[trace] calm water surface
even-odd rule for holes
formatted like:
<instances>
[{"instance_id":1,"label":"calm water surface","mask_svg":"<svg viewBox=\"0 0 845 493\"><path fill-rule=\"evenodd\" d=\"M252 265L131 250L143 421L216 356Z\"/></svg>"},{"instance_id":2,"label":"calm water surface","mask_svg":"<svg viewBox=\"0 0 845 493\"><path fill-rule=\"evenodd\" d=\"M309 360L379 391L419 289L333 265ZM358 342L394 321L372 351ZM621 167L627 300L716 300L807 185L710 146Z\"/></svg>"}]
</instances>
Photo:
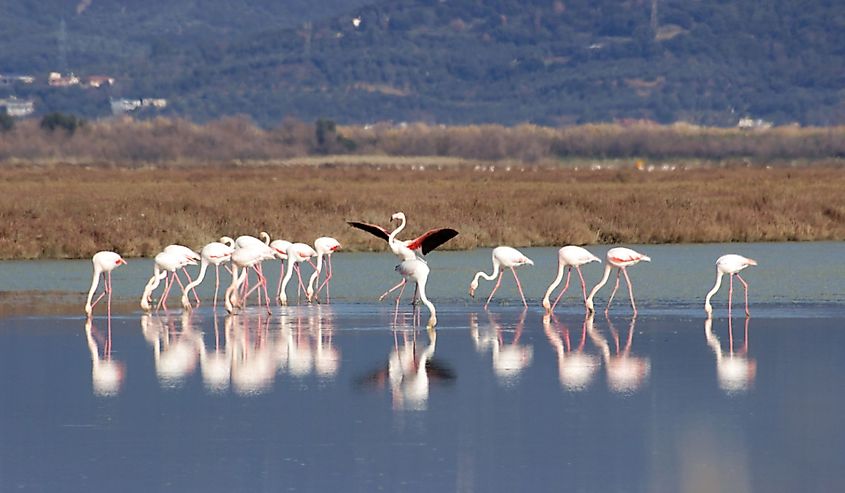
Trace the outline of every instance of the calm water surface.
<instances>
[{"instance_id":1,"label":"calm water surface","mask_svg":"<svg viewBox=\"0 0 845 493\"><path fill-rule=\"evenodd\" d=\"M372 301L395 280L389 254L337 254L331 305L275 307L269 316L254 307L235 317L212 311L207 302L189 315L176 311L149 316L126 307L107 321L100 306L91 325L73 312L65 316L25 315L0 318L0 491L655 491L842 491L845 487L845 397L841 389L845 363L843 264L841 243L639 247L654 259L631 270L641 316L632 321L626 295L608 313L584 319L575 290L549 319L536 304L555 272L555 249L524 249L538 266L518 270L531 305L524 311L509 278L488 311L463 294L475 269L490 270L489 251L436 254L431 260L430 296L438 306L438 330L414 329L413 307ZM3 291L76 292L81 308L90 278L90 262L3 262L0 267ZM748 270L753 318L726 319L726 291L717 294L713 324L705 322L700 300L715 280L714 258L731 251L754 257L761 265ZM138 260L115 272L115 295L127 301L138 297L151 267L150 261ZM584 270L590 286L601 276L601 265ZM477 293L485 299L491 287L488 282ZM608 290L595 298L603 308ZM607 248L592 248L601 257Z\"/></svg>"}]
</instances>

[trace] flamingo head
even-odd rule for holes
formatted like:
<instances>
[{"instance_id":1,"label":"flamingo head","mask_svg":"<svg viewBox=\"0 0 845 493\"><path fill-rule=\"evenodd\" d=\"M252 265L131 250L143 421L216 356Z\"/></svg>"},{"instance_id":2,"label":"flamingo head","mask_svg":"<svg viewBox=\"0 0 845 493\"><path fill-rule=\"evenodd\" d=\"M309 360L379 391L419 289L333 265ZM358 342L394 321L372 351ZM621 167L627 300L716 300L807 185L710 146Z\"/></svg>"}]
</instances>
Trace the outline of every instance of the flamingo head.
<instances>
[{"instance_id":1,"label":"flamingo head","mask_svg":"<svg viewBox=\"0 0 845 493\"><path fill-rule=\"evenodd\" d=\"M126 265L127 263L123 258L119 257L115 262L115 263L117 266L122 265ZM756 265L756 262L753 264L751 265Z\"/></svg>"},{"instance_id":2,"label":"flamingo head","mask_svg":"<svg viewBox=\"0 0 845 493\"><path fill-rule=\"evenodd\" d=\"M469 287L469 295L474 298L474 295L476 290L478 286L478 282L475 278L471 283Z\"/></svg>"},{"instance_id":3,"label":"flamingo head","mask_svg":"<svg viewBox=\"0 0 845 493\"><path fill-rule=\"evenodd\" d=\"M746 262L749 266L756 266L758 265L757 261L753 259L748 258L747 257Z\"/></svg>"},{"instance_id":4,"label":"flamingo head","mask_svg":"<svg viewBox=\"0 0 845 493\"><path fill-rule=\"evenodd\" d=\"M550 301L548 297L547 297L543 299L542 304L545 310L547 317L551 312L551 306Z\"/></svg>"},{"instance_id":5,"label":"flamingo head","mask_svg":"<svg viewBox=\"0 0 845 493\"><path fill-rule=\"evenodd\" d=\"M402 212L395 212L391 217L391 221L396 220L401 221L405 221L406 219L405 214Z\"/></svg>"}]
</instances>

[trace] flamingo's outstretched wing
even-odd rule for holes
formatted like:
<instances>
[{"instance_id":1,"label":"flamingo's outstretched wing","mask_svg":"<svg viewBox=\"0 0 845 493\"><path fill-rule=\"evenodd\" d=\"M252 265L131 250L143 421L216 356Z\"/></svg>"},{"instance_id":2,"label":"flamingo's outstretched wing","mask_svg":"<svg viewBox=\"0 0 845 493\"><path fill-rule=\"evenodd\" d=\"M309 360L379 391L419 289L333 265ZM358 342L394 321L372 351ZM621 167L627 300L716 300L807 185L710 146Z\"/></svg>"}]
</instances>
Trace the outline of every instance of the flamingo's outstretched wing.
<instances>
[{"instance_id":1,"label":"flamingo's outstretched wing","mask_svg":"<svg viewBox=\"0 0 845 493\"><path fill-rule=\"evenodd\" d=\"M372 224L360 222L350 221L346 223L355 228L362 230L371 234L386 241L388 240L389 234L386 229L380 226Z\"/></svg>"},{"instance_id":2,"label":"flamingo's outstretched wing","mask_svg":"<svg viewBox=\"0 0 845 493\"><path fill-rule=\"evenodd\" d=\"M430 230L414 240L407 245L408 249L415 250L420 249L423 255L425 255L456 236L459 234L456 230L449 228L431 229Z\"/></svg>"}]
</instances>

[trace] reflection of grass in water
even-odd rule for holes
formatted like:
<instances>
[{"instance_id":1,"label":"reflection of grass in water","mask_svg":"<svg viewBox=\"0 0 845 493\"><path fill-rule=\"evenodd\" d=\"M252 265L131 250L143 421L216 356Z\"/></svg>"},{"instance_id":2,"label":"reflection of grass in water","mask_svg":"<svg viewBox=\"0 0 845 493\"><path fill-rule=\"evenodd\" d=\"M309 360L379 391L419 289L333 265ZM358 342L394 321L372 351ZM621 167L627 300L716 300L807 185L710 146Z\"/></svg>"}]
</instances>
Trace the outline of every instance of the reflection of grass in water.
<instances>
[{"instance_id":1,"label":"reflection of grass in water","mask_svg":"<svg viewBox=\"0 0 845 493\"><path fill-rule=\"evenodd\" d=\"M154 255L165 245L176 242L197 248L225 234L232 236L268 231L273 237L308 242L321 235L335 236L347 250L385 249L382 241L348 227L344 221L355 219L387 225L391 213L403 209L410 219L405 239L433 227L451 226L462 233L446 247L459 249L504 244L527 246L603 243L650 243L845 239L845 174L838 168L803 168L781 169L737 168L641 172L631 169L587 170L499 166L494 170L432 164L422 170L405 167L355 166L301 166L154 168L137 169L66 166L3 169L0 184L0 255L6 258L86 257L101 249L113 249L127 256Z\"/></svg>"}]
</instances>

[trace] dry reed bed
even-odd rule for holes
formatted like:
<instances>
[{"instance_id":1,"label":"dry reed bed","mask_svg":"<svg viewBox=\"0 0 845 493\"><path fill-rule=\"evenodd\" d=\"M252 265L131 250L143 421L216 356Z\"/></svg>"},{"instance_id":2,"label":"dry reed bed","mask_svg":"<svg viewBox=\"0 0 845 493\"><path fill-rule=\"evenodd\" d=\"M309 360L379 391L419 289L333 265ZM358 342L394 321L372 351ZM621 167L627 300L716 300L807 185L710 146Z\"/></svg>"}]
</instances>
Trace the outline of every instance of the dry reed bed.
<instances>
[{"instance_id":1,"label":"dry reed bed","mask_svg":"<svg viewBox=\"0 0 845 493\"><path fill-rule=\"evenodd\" d=\"M386 225L390 214L401 209L410 217L406 238L435 226L451 226L462 232L448 247L459 249L496 245L537 246L573 244L817 240L845 240L845 172L840 168L734 168L641 172L630 170L577 171L570 169L541 169L481 171L460 167L421 170L307 166L267 167L141 168L58 166L0 167L0 257L5 258L84 258L101 249L112 249L130 257L155 255L166 244L177 242L196 248L223 235L256 234L263 229L275 237L308 242L323 234L339 238L347 250L385 249L381 241L345 225L346 220L364 220Z\"/></svg>"}]
</instances>

